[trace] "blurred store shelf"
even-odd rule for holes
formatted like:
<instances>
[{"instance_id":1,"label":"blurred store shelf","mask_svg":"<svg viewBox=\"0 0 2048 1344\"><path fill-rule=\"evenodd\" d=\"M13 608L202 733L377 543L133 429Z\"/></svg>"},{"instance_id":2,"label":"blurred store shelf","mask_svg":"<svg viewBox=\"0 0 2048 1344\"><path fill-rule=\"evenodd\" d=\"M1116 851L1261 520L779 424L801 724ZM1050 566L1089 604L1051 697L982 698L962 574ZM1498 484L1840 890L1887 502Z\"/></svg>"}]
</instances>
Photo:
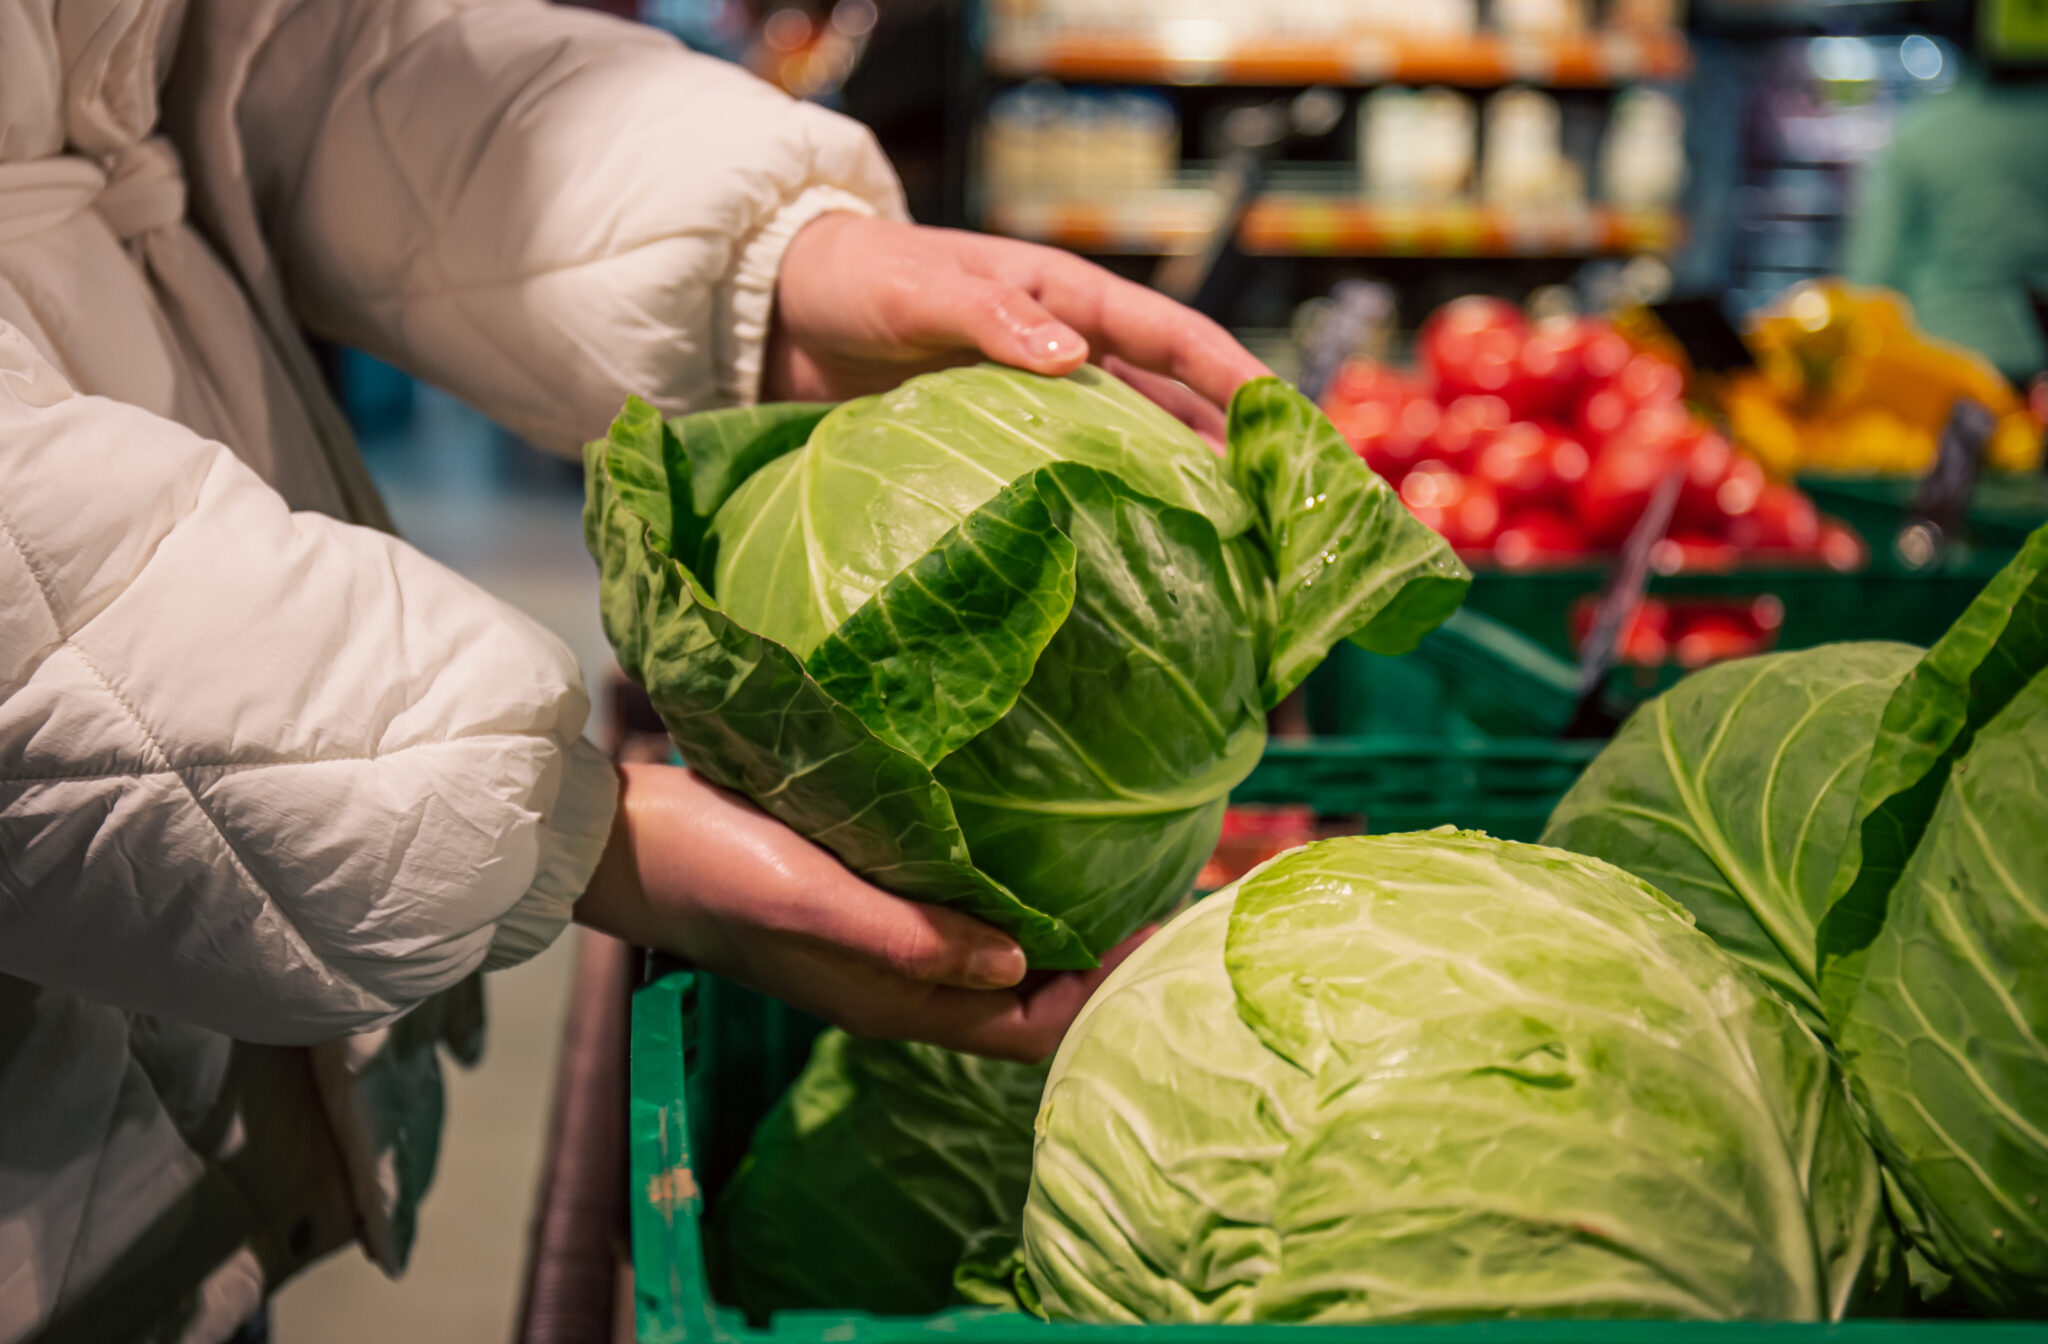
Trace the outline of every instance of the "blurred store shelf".
<instances>
[{"instance_id":1,"label":"blurred store shelf","mask_svg":"<svg viewBox=\"0 0 2048 1344\"><path fill-rule=\"evenodd\" d=\"M1604 87L1681 78L1691 69L1687 40L1678 31L1609 31L1559 37L1513 37L1492 33L1452 36L1359 32L1303 37L1242 38L1197 25L1184 32L1098 32L1006 26L992 34L985 54L991 72L1009 78L1048 77L1071 81L1189 85L1287 85L1327 83L1360 86L1392 82L1489 87L1513 82L1558 87Z\"/></svg>"},{"instance_id":2,"label":"blurred store shelf","mask_svg":"<svg viewBox=\"0 0 2048 1344\"><path fill-rule=\"evenodd\" d=\"M1245 251L1260 255L1317 256L1571 257L1672 251L1684 238L1683 219L1669 211L1627 211L1597 204L1516 210L1469 203L1416 206L1387 205L1331 193L1273 193L1262 197L1247 215L1240 238ZM1035 197L995 198L984 209L982 225L990 231L1095 253L1172 254L1194 250L1205 236L1216 210L1215 197L1205 190L1178 188L1118 198L1080 200Z\"/></svg>"}]
</instances>

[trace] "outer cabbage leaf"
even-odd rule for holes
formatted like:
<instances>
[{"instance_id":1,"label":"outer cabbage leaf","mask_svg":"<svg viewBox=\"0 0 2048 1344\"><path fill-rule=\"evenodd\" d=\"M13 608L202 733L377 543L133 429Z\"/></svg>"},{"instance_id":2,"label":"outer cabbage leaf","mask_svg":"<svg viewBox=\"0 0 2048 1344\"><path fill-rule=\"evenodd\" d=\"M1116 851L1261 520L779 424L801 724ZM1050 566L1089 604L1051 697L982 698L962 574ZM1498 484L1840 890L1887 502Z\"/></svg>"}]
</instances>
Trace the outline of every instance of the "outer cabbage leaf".
<instances>
[{"instance_id":1,"label":"outer cabbage leaf","mask_svg":"<svg viewBox=\"0 0 2048 1344\"><path fill-rule=\"evenodd\" d=\"M1853 997L1835 1007L1837 1040L1882 1152L1926 1225L1922 1243L1980 1306L1997 1315L2048 1315L2048 1030L2048 715L2048 670L2043 670L1974 735L1968 752L1948 773L1939 799L1887 899L1883 925L1860 953Z\"/></svg>"},{"instance_id":2,"label":"outer cabbage leaf","mask_svg":"<svg viewBox=\"0 0 2048 1344\"><path fill-rule=\"evenodd\" d=\"M1882 718L1818 939L1822 1002L1868 1126L1907 1201L1901 1221L1926 1230L1917 1245L1979 1305L1998 1313L2048 1313L2042 1276L2048 1245L2034 1202L2048 1186L2048 1079L2039 1054L2048 1026L2040 998L2024 990L2048 977L2038 885L2021 875L2038 868L2048 816L2020 765L2028 748L2040 756L2039 720L2023 705L2048 662L2048 527L2036 532L1895 691ZM2000 740L1977 765L1975 742L2000 723ZM1979 840L1972 829L1994 814L2004 825ZM2008 786L2017 792L1993 808L1993 793Z\"/></svg>"},{"instance_id":3,"label":"outer cabbage leaf","mask_svg":"<svg viewBox=\"0 0 2048 1344\"><path fill-rule=\"evenodd\" d=\"M1280 1171L1302 1122L1313 1110L1314 1078L1269 1049L1242 1024L1224 960L1233 892L1206 897L1138 948L1088 1001L1056 1055L1039 1114L1023 1231L1026 1271L1050 1319L1098 1322L1201 1322L1253 1320L1257 1286L1280 1265L1283 1249L1278 1231Z\"/></svg>"},{"instance_id":4,"label":"outer cabbage leaf","mask_svg":"<svg viewBox=\"0 0 2048 1344\"><path fill-rule=\"evenodd\" d=\"M712 589L739 622L805 656L870 598L1003 489L1039 468L1064 461L1098 468L1144 496L1203 516L1227 539L1245 532L1253 514L1225 476L1223 466L1192 431L1123 383L1091 366L1061 380L985 365L910 380L891 392L846 403L820 421L801 453L779 460L738 487L711 528L707 549Z\"/></svg>"},{"instance_id":5,"label":"outer cabbage leaf","mask_svg":"<svg viewBox=\"0 0 2048 1344\"><path fill-rule=\"evenodd\" d=\"M1920 650L1898 643L1852 643L1724 663L1695 674L1637 711L1554 810L1542 842L1609 861L1654 885L1692 911L1701 928L1819 1024L1821 1018L1814 944L1878 722L1892 693L1920 656Z\"/></svg>"},{"instance_id":6,"label":"outer cabbage leaf","mask_svg":"<svg viewBox=\"0 0 2048 1344\"><path fill-rule=\"evenodd\" d=\"M733 622L668 549L676 482L668 464L690 459L690 421L680 445L650 406L636 400L586 453L585 537L600 566L604 626L625 671L644 687L691 767L715 783L747 795L794 829L828 846L852 868L905 895L959 908L1008 930L1039 965L1053 967L1091 966L1095 958L1063 920L1025 904L974 866L948 796L921 761L887 743L811 678L791 652Z\"/></svg>"},{"instance_id":7,"label":"outer cabbage leaf","mask_svg":"<svg viewBox=\"0 0 2048 1344\"><path fill-rule=\"evenodd\" d=\"M1032 1126L1047 1067L984 1060L923 1045L857 1040L830 1030L819 1037L808 1066L757 1130L746 1158L714 1208L709 1249L715 1294L759 1321L780 1310L828 1309L923 1315L960 1300L954 1273L971 1248L1014 1242L1028 1182Z\"/></svg>"},{"instance_id":8,"label":"outer cabbage leaf","mask_svg":"<svg viewBox=\"0 0 2048 1344\"><path fill-rule=\"evenodd\" d=\"M1321 412L1277 379L1249 383L1233 398L1229 412L1229 465L1233 480L1258 509L1257 532L1270 557L1275 593L1275 637L1265 676L1265 702L1274 706L1319 664L1334 644L1347 637L1367 651L1385 654L1407 653L1461 604L1471 576L1445 542L1403 507L1390 487L1372 472L1359 470L1356 453Z\"/></svg>"},{"instance_id":9,"label":"outer cabbage leaf","mask_svg":"<svg viewBox=\"0 0 2048 1344\"><path fill-rule=\"evenodd\" d=\"M1076 597L1067 620L1050 642L1007 715L936 767L978 866L1034 907L1057 911L1092 951L1107 948L1184 896L1216 841L1229 791L1254 768L1266 742L1253 625L1221 576L1224 544L1205 518L1134 494L1100 471L1066 465L1040 469L1058 503L1053 512L1077 551Z\"/></svg>"},{"instance_id":10,"label":"outer cabbage leaf","mask_svg":"<svg viewBox=\"0 0 2048 1344\"><path fill-rule=\"evenodd\" d=\"M1408 643L1448 611L1468 577L1299 396L1268 379L1240 393L1230 467L1184 426L1100 370L1053 380L991 366L925 375L890 393L825 411L811 406L716 412L663 424L644 403L633 403L591 454L587 536L606 573L606 626L628 672L643 682L694 769L749 796L881 885L978 914L1017 936L1035 967L1076 968L1181 897L1214 842L1228 791L1251 770L1264 744L1263 708L1338 638L1357 631L1376 647Z\"/></svg>"},{"instance_id":11,"label":"outer cabbage leaf","mask_svg":"<svg viewBox=\"0 0 2048 1344\"><path fill-rule=\"evenodd\" d=\"M1841 1316L1891 1257L1875 1161L1856 1134L1825 1048L1789 1009L1651 887L1594 859L1449 831L1324 842L1282 856L1169 926L1119 969L1090 1002L1056 1057L1042 1108L1023 1238L1032 1285L1055 1321L1413 1321L1492 1316L1663 1316L1825 1319Z\"/></svg>"},{"instance_id":12,"label":"outer cabbage leaf","mask_svg":"<svg viewBox=\"0 0 2048 1344\"><path fill-rule=\"evenodd\" d=\"M1856 993L1869 944L1884 925L1888 895L1924 832L1954 762L1968 751L1974 731L1995 716L2048 661L2048 527L2037 531L1919 663L1887 705L1860 789L1855 814L1833 882L1833 899L1820 932L1819 959L1824 1004L1833 1023Z\"/></svg>"}]
</instances>

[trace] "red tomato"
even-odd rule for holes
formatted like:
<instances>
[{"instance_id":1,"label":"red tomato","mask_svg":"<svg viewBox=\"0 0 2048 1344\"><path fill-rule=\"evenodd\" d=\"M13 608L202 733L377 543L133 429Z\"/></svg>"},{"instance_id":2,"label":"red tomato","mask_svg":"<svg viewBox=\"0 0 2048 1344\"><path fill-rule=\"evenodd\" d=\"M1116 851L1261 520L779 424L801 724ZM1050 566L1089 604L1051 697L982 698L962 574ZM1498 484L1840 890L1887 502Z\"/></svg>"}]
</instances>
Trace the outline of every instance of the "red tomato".
<instances>
[{"instance_id":1,"label":"red tomato","mask_svg":"<svg viewBox=\"0 0 2048 1344\"><path fill-rule=\"evenodd\" d=\"M1678 443L1669 438L1631 428L1630 432L1613 437L1603 451L1594 456L1585 476L1571 492L1573 509L1590 540L1599 545L1616 546L1624 540L1668 471L1680 462Z\"/></svg>"},{"instance_id":2,"label":"red tomato","mask_svg":"<svg viewBox=\"0 0 2048 1344\"><path fill-rule=\"evenodd\" d=\"M1616 377L1616 386L1630 400L1640 407L1680 401L1683 391L1683 376L1679 369L1667 362L1650 354L1638 353L1631 358Z\"/></svg>"},{"instance_id":3,"label":"red tomato","mask_svg":"<svg viewBox=\"0 0 2048 1344\"><path fill-rule=\"evenodd\" d=\"M1551 477L1548 458L1549 437L1542 428L1530 422L1518 422L1495 434L1478 453L1473 475L1494 487L1504 506L1510 512L1542 501L1554 493L1558 484Z\"/></svg>"},{"instance_id":4,"label":"red tomato","mask_svg":"<svg viewBox=\"0 0 2048 1344\"><path fill-rule=\"evenodd\" d=\"M1674 517L1684 526L1704 532L1727 534L1734 520L1745 517L1755 509L1767 482L1760 466L1752 459L1734 449L1721 435L1702 430L1691 435L1687 447L1687 476Z\"/></svg>"},{"instance_id":5,"label":"red tomato","mask_svg":"<svg viewBox=\"0 0 2048 1344\"><path fill-rule=\"evenodd\" d=\"M1624 426L1622 433L1635 438L1659 441L1674 445L1688 445L1702 433L1698 424L1679 402L1668 402L1634 407Z\"/></svg>"},{"instance_id":6,"label":"red tomato","mask_svg":"<svg viewBox=\"0 0 2048 1344\"><path fill-rule=\"evenodd\" d=\"M1350 413L1354 423L1371 422L1373 432L1351 439L1369 466L1392 485L1398 486L1410 468L1430 455L1440 414L1434 402L1425 397L1417 396L1395 408L1362 406Z\"/></svg>"},{"instance_id":7,"label":"red tomato","mask_svg":"<svg viewBox=\"0 0 2048 1344\"><path fill-rule=\"evenodd\" d=\"M1821 520L1816 549L1822 560L1829 568L1844 572L1859 570L1868 562L1868 550L1861 536L1845 524L1831 518Z\"/></svg>"},{"instance_id":8,"label":"red tomato","mask_svg":"<svg viewBox=\"0 0 2048 1344\"><path fill-rule=\"evenodd\" d=\"M1496 395L1466 395L1455 398L1444 409L1434 437L1436 455L1461 470L1469 470L1485 444L1511 423L1508 403Z\"/></svg>"},{"instance_id":9,"label":"red tomato","mask_svg":"<svg viewBox=\"0 0 2048 1344\"><path fill-rule=\"evenodd\" d=\"M1579 341L1579 359L1582 379L1590 383L1603 382L1617 377L1635 353L1626 339L1608 323L1595 319L1578 319L1575 324Z\"/></svg>"},{"instance_id":10,"label":"red tomato","mask_svg":"<svg viewBox=\"0 0 2048 1344\"><path fill-rule=\"evenodd\" d=\"M1431 380L1441 400L1448 401L1460 395L1475 393L1498 394L1514 378L1515 364L1527 332L1527 323L1519 309L1503 300L1468 295L1439 308L1424 324L1418 340L1419 363Z\"/></svg>"},{"instance_id":11,"label":"red tomato","mask_svg":"<svg viewBox=\"0 0 2048 1344\"><path fill-rule=\"evenodd\" d=\"M1810 552L1816 549L1820 536L1820 519L1812 500L1801 491L1789 485L1766 482L1758 493L1754 508L1731 524L1729 538L1744 549Z\"/></svg>"},{"instance_id":12,"label":"red tomato","mask_svg":"<svg viewBox=\"0 0 2048 1344\"><path fill-rule=\"evenodd\" d=\"M1563 495L1568 496L1570 489L1585 478L1590 468L1591 455L1583 444L1572 435L1554 430L1546 430L1546 443L1550 473L1562 488Z\"/></svg>"},{"instance_id":13,"label":"red tomato","mask_svg":"<svg viewBox=\"0 0 2048 1344\"><path fill-rule=\"evenodd\" d=\"M1730 520L1746 517L1754 511L1769 483L1760 465L1753 458L1737 453L1726 478L1720 484L1715 495L1715 505L1721 515Z\"/></svg>"},{"instance_id":14,"label":"red tomato","mask_svg":"<svg viewBox=\"0 0 2048 1344\"><path fill-rule=\"evenodd\" d=\"M1617 643L1616 654L1620 661L1637 666L1655 667L1665 662L1669 655L1668 637L1672 621L1670 608L1660 600L1645 598L1637 607L1625 624Z\"/></svg>"},{"instance_id":15,"label":"red tomato","mask_svg":"<svg viewBox=\"0 0 2048 1344\"><path fill-rule=\"evenodd\" d=\"M1483 549L1491 545L1499 531L1501 522L1499 498L1490 485L1466 478L1444 463L1434 460L1416 465L1402 481L1401 496L1415 516L1460 550Z\"/></svg>"},{"instance_id":16,"label":"red tomato","mask_svg":"<svg viewBox=\"0 0 2048 1344\"><path fill-rule=\"evenodd\" d=\"M1504 393L1519 417L1555 416L1567 413L1576 399L1583 376L1582 356L1584 336L1575 322L1550 320L1537 324L1527 336L1516 358L1514 375Z\"/></svg>"},{"instance_id":17,"label":"red tomato","mask_svg":"<svg viewBox=\"0 0 2048 1344\"><path fill-rule=\"evenodd\" d=\"M1581 529L1570 517L1547 509L1531 509L1514 514L1495 540L1493 554L1496 561L1506 568L1516 569L1568 562L1586 554L1590 548Z\"/></svg>"},{"instance_id":18,"label":"red tomato","mask_svg":"<svg viewBox=\"0 0 2048 1344\"><path fill-rule=\"evenodd\" d=\"M1673 614L1669 606L1659 599L1647 597L1641 600L1625 622L1616 642L1615 655L1619 661L1635 665L1655 666L1664 662L1668 655L1667 639L1672 625ZM1590 633L1597 606L1597 600L1589 597L1576 604L1571 614L1574 647L1581 647Z\"/></svg>"},{"instance_id":19,"label":"red tomato","mask_svg":"<svg viewBox=\"0 0 2048 1344\"><path fill-rule=\"evenodd\" d=\"M1679 664L1689 668L1698 668L1712 663L1762 652L1767 645L1765 636L1737 614L1724 611L1705 611L1694 614L1688 618L1673 645Z\"/></svg>"},{"instance_id":20,"label":"red tomato","mask_svg":"<svg viewBox=\"0 0 2048 1344\"><path fill-rule=\"evenodd\" d=\"M1761 636L1774 637L1782 627L1784 615L1784 603L1776 594L1764 593L1753 599L1744 613L1745 617Z\"/></svg>"},{"instance_id":21,"label":"red tomato","mask_svg":"<svg viewBox=\"0 0 2048 1344\"><path fill-rule=\"evenodd\" d=\"M1655 573L1665 575L1684 573L1721 573L1734 569L1740 561L1740 552L1734 545L1720 538L1693 533L1676 533L1659 540L1651 551L1650 566Z\"/></svg>"},{"instance_id":22,"label":"red tomato","mask_svg":"<svg viewBox=\"0 0 2048 1344\"><path fill-rule=\"evenodd\" d=\"M1602 385L1593 387L1583 393L1575 404L1572 416L1573 426L1595 451L1627 423L1635 408L1628 398L1616 389Z\"/></svg>"},{"instance_id":23,"label":"red tomato","mask_svg":"<svg viewBox=\"0 0 2048 1344\"><path fill-rule=\"evenodd\" d=\"M1590 465L1589 455L1577 441L1531 422L1519 422L1498 433L1480 452L1473 473L1496 488L1508 513L1536 505L1567 505L1571 488L1584 478Z\"/></svg>"}]
</instances>

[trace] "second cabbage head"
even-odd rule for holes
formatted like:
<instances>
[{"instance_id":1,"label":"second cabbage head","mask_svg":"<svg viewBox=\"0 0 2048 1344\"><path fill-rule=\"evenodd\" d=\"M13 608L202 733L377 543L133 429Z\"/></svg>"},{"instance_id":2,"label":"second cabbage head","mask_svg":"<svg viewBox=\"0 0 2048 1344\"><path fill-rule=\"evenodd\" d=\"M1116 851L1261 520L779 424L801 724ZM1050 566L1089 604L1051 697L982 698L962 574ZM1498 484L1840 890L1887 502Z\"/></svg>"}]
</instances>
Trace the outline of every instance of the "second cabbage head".
<instances>
[{"instance_id":1,"label":"second cabbage head","mask_svg":"<svg viewBox=\"0 0 2048 1344\"><path fill-rule=\"evenodd\" d=\"M1325 841L1283 855L1181 916L1124 962L1089 1002L1056 1056L1040 1110L1021 1254L1034 1300L1051 1319L1096 1322L1423 1321L1486 1317L1678 1317L1807 1320L1840 1318L1890 1267L1877 1173L1824 1047L1794 1014L1654 889L1596 859L1445 830Z\"/></svg>"},{"instance_id":2,"label":"second cabbage head","mask_svg":"<svg viewBox=\"0 0 2048 1344\"><path fill-rule=\"evenodd\" d=\"M1226 457L1118 380L1090 368L1059 380L983 365L935 373L840 407L787 405L705 413L667 421L637 400L587 452L586 538L603 571L604 624L625 669L645 687L689 764L708 779L743 793L883 887L983 917L1017 937L1036 967L1077 968L1180 897L1213 846L1228 792L1255 764L1265 741L1264 714L1344 637L1378 652L1404 652L1455 608L1470 578L1441 540L1414 519L1311 404L1275 379L1247 384L1231 403Z\"/></svg>"}]
</instances>

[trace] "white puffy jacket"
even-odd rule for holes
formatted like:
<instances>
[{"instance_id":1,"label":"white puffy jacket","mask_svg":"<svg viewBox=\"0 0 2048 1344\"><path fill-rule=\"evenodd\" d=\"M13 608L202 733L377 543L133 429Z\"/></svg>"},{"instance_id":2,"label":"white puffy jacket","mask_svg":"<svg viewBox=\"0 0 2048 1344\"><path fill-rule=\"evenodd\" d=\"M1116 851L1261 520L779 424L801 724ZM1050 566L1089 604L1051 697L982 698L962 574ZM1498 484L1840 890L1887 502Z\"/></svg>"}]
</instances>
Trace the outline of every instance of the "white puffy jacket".
<instances>
[{"instance_id":1,"label":"white puffy jacket","mask_svg":"<svg viewBox=\"0 0 2048 1344\"><path fill-rule=\"evenodd\" d=\"M535 442L567 450L599 432L630 391L679 408L753 397L779 256L794 230L826 208L901 213L895 182L867 133L645 29L531 0L0 0L0 1344L27 1338L216 1340L231 1332L286 1273L353 1236L391 1269L402 1265L439 1128L438 1041L473 1052L481 1026L473 972L528 957L559 932L597 859L616 799L610 767L580 738L587 704L568 651L535 625L396 541L297 332L301 324L437 381Z\"/></svg>"}]
</instances>

